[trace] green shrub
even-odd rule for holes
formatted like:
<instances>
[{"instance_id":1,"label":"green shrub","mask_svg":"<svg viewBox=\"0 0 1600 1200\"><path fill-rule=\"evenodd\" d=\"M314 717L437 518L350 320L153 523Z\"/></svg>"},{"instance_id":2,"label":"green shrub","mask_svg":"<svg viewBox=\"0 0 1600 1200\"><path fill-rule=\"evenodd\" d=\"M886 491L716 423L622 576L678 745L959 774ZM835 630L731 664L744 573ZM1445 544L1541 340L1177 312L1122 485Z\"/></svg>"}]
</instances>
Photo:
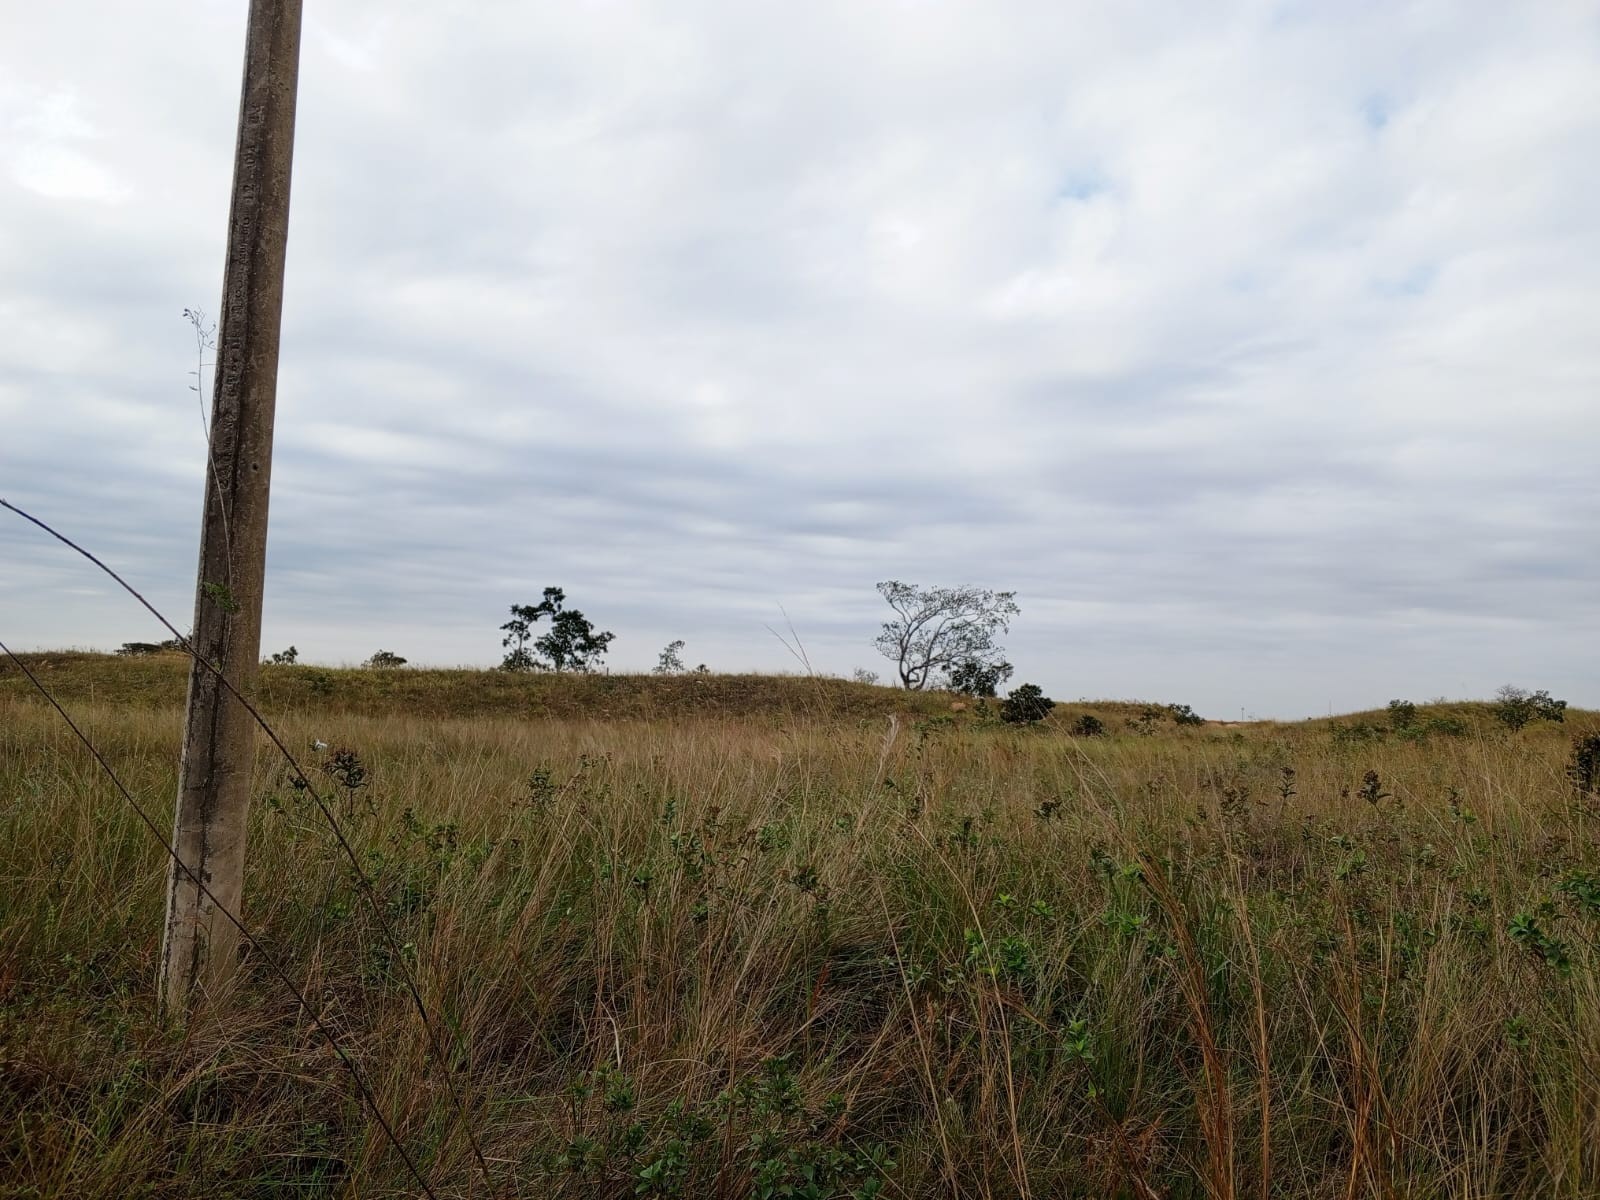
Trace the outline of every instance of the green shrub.
<instances>
[{"instance_id":1,"label":"green shrub","mask_svg":"<svg viewBox=\"0 0 1600 1200\"><path fill-rule=\"evenodd\" d=\"M1334 723L1330 728L1332 739L1336 745L1349 744L1360 744L1384 740L1385 730L1381 727L1365 721Z\"/></svg>"},{"instance_id":2,"label":"green shrub","mask_svg":"<svg viewBox=\"0 0 1600 1200\"><path fill-rule=\"evenodd\" d=\"M1013 724L1032 724L1043 720L1055 706L1055 702L1044 695L1037 685L1021 684L1002 702L1000 715L1003 721Z\"/></svg>"},{"instance_id":3,"label":"green shrub","mask_svg":"<svg viewBox=\"0 0 1600 1200\"><path fill-rule=\"evenodd\" d=\"M1579 791L1586 793L1600 793L1600 733L1575 737L1568 765L1568 776Z\"/></svg>"},{"instance_id":4,"label":"green shrub","mask_svg":"<svg viewBox=\"0 0 1600 1200\"><path fill-rule=\"evenodd\" d=\"M1182 726L1198 726L1204 724L1204 718L1199 715L1187 704L1168 704L1166 709L1176 724Z\"/></svg>"},{"instance_id":5,"label":"green shrub","mask_svg":"<svg viewBox=\"0 0 1600 1200\"><path fill-rule=\"evenodd\" d=\"M1464 737L1471 731L1465 721L1456 717L1431 717L1425 721L1421 721L1395 729L1395 735L1401 742L1420 743L1436 736L1447 737Z\"/></svg>"},{"instance_id":6,"label":"green shrub","mask_svg":"<svg viewBox=\"0 0 1600 1200\"><path fill-rule=\"evenodd\" d=\"M1154 736L1167 714L1166 709L1151 705L1145 705L1138 716L1130 721L1128 726L1131 732L1141 736Z\"/></svg>"},{"instance_id":7,"label":"green shrub","mask_svg":"<svg viewBox=\"0 0 1600 1200\"><path fill-rule=\"evenodd\" d=\"M1398 699L1393 699L1388 703L1387 710L1391 728L1398 733L1415 727L1417 722L1417 707L1414 702Z\"/></svg>"}]
</instances>

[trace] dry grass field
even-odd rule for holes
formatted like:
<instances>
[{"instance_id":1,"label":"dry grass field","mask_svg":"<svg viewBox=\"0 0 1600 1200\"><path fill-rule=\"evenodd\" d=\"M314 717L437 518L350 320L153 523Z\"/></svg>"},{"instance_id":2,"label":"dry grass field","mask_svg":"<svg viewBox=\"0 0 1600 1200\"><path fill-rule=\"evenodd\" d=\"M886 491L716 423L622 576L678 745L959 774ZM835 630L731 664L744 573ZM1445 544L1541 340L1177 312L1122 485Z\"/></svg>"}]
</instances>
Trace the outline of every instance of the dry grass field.
<instances>
[{"instance_id":1,"label":"dry grass field","mask_svg":"<svg viewBox=\"0 0 1600 1200\"><path fill-rule=\"evenodd\" d=\"M257 769L246 921L318 1008L438 1197L1586 1197L1600 1191L1600 800L1568 777L1574 737L1600 731L1592 713L1508 732L1471 705L1450 711L1454 724L1397 735L1380 715L1300 724L1185 727L1137 718L1139 706L1063 705L1044 727L1013 728L948 702L835 681L610 677L517 679L490 672L340 672L295 666L265 672L264 702L353 843L394 946L296 773L263 747ZM165 867L161 851L55 714L0 668L0 1197L383 1197L421 1194L327 1043L253 951L220 1010L182 1035L160 1026L152 1009ZM171 821L183 664L47 654L31 657L138 799ZM467 1113L458 1113L404 983L409 973L437 1021ZM1109 736L1068 737L1070 720L1098 713Z\"/></svg>"}]
</instances>

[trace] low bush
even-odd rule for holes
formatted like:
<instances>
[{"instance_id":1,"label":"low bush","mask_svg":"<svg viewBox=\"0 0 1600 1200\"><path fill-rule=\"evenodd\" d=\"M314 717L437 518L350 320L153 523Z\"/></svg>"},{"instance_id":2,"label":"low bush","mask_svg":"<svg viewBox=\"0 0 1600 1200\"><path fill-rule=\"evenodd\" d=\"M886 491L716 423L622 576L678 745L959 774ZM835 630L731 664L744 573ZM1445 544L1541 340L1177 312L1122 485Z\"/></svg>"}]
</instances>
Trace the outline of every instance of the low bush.
<instances>
[{"instance_id":1,"label":"low bush","mask_svg":"<svg viewBox=\"0 0 1600 1200\"><path fill-rule=\"evenodd\" d=\"M1015 688L1001 704L1000 713L1002 721L1012 724L1033 724L1045 719L1055 706L1055 702L1044 695L1037 685L1023 684Z\"/></svg>"}]
</instances>

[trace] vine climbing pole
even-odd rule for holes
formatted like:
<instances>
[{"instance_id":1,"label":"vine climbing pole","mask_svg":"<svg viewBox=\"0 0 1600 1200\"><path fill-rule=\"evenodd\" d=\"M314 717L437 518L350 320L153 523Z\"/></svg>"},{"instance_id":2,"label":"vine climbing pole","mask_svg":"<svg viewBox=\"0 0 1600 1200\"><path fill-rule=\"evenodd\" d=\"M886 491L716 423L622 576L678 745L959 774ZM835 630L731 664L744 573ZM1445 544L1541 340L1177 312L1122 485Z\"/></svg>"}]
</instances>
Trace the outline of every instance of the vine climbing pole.
<instances>
[{"instance_id":1,"label":"vine climbing pole","mask_svg":"<svg viewBox=\"0 0 1600 1200\"><path fill-rule=\"evenodd\" d=\"M240 913L255 725L217 673L242 692L254 682L259 654L272 449L301 24L301 0L252 0L249 8L209 441L186 719L173 842L179 859L169 869L159 988L163 1010L182 1021L206 994L215 994L231 980L238 960L238 933L218 909ZM205 882L207 897L183 867Z\"/></svg>"}]
</instances>

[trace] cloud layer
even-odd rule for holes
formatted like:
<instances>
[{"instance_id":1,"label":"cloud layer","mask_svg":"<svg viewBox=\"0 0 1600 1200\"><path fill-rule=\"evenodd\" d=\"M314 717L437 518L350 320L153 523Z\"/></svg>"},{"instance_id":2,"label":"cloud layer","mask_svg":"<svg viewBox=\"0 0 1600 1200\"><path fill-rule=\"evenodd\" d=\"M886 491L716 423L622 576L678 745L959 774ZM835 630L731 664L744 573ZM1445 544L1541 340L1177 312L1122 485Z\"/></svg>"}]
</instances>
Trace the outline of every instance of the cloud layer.
<instances>
[{"instance_id":1,"label":"cloud layer","mask_svg":"<svg viewBox=\"0 0 1600 1200\"><path fill-rule=\"evenodd\" d=\"M1008 644L1020 675L1056 694L1180 699L1211 715L1297 715L1435 694L1482 695L1511 680L1596 706L1600 434L1600 6L1411 3L1174 5L730 3L448 6L354 1L309 11L303 53L265 638L327 661L358 661L382 644L420 662L495 662L504 610L554 584L617 637L614 668L646 668L669 639L719 669L794 666L768 627L793 623L820 669L872 666L879 578L1015 588L1024 611ZM242 39L240 4L35 6L0 53L0 492L92 546L184 619L190 607L203 445L185 306L217 307ZM0 524L0 637L19 645L109 645L155 632L87 570L14 520Z\"/></svg>"}]
</instances>

